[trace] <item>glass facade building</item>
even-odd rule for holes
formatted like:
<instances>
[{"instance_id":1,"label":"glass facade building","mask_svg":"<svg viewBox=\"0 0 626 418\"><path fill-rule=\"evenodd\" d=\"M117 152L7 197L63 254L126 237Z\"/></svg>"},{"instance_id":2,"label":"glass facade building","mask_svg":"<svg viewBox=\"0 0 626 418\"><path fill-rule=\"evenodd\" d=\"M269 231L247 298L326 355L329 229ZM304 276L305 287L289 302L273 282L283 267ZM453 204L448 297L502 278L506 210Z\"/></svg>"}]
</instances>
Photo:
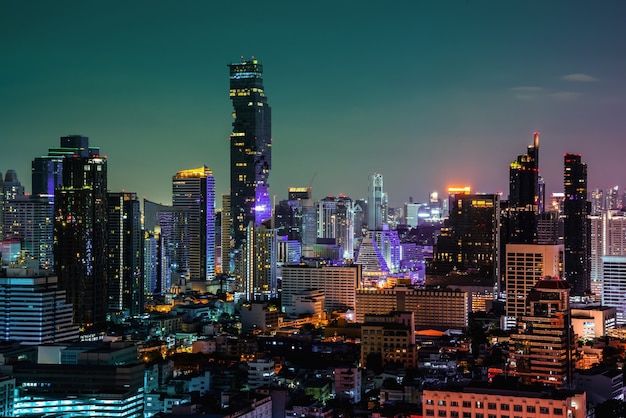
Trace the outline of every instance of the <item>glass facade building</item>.
<instances>
[{"instance_id":1,"label":"glass facade building","mask_svg":"<svg viewBox=\"0 0 626 418\"><path fill-rule=\"evenodd\" d=\"M255 59L229 64L230 72L230 96L233 106L233 128L230 137L231 163L231 211L234 248L239 249L246 237L246 229L251 221L257 226L263 221L270 218L272 209L270 200L268 179L271 167L271 109L267 101L263 86L263 66Z\"/></svg>"}]
</instances>

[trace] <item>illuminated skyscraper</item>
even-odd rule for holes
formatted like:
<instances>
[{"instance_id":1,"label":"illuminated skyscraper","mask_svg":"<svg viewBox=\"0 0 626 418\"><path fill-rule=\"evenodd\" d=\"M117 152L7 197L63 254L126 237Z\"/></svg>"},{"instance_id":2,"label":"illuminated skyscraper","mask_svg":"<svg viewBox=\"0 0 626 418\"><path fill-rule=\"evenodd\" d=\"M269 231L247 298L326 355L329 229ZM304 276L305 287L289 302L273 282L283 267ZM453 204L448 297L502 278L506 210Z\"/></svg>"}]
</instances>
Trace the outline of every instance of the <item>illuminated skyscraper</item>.
<instances>
[{"instance_id":1,"label":"illuminated skyscraper","mask_svg":"<svg viewBox=\"0 0 626 418\"><path fill-rule=\"evenodd\" d=\"M534 133L533 145L528 146L526 154L520 155L510 164L509 173L509 199L506 205L504 227L505 227L503 244L513 243L520 244L530 244L537 243L537 216L539 212L540 198L538 154L539 154L539 133Z\"/></svg>"},{"instance_id":2,"label":"illuminated skyscraper","mask_svg":"<svg viewBox=\"0 0 626 418\"><path fill-rule=\"evenodd\" d=\"M383 216L383 175L376 173L369 176L368 189L368 230L382 230L382 225L386 220Z\"/></svg>"},{"instance_id":3,"label":"illuminated skyscraper","mask_svg":"<svg viewBox=\"0 0 626 418\"><path fill-rule=\"evenodd\" d=\"M427 269L428 274L441 275L447 275L454 272L461 272L468 275L474 275L492 279L495 285L499 276L499 265L500 205L500 196L496 194L470 194L463 192L450 195L449 217L445 222L433 251L433 258Z\"/></svg>"},{"instance_id":4,"label":"illuminated skyscraper","mask_svg":"<svg viewBox=\"0 0 626 418\"><path fill-rule=\"evenodd\" d=\"M206 286L206 281L215 278L215 222L214 211L215 207L214 178L211 170L205 166L199 168L180 171L172 178L172 184L173 208L187 213L187 228L188 234L185 238L185 242L180 244L188 246L188 264L189 275L192 282L200 282L199 287Z\"/></svg>"},{"instance_id":5,"label":"illuminated skyscraper","mask_svg":"<svg viewBox=\"0 0 626 418\"><path fill-rule=\"evenodd\" d=\"M141 227L141 220L140 203L135 193L123 192L108 193L107 199L108 235L108 248L109 254L108 263L108 308L114 312L123 312L128 315L134 316L142 313L144 304L143 266L142 262L143 250L143 231Z\"/></svg>"},{"instance_id":6,"label":"illuminated skyscraper","mask_svg":"<svg viewBox=\"0 0 626 418\"><path fill-rule=\"evenodd\" d=\"M590 220L591 204L587 198L587 165L581 161L581 154L564 154L564 187L565 199L563 205L564 227L565 261L565 277L572 289L573 295L581 295L590 290L591 284L590 272L591 244Z\"/></svg>"},{"instance_id":7,"label":"illuminated skyscraper","mask_svg":"<svg viewBox=\"0 0 626 418\"><path fill-rule=\"evenodd\" d=\"M335 239L335 243L343 248L343 257L347 259L352 259L354 255L354 211L352 199L346 196L342 196L336 197L330 196L323 199L318 202L318 238L331 238Z\"/></svg>"},{"instance_id":8,"label":"illuminated skyscraper","mask_svg":"<svg viewBox=\"0 0 626 418\"><path fill-rule=\"evenodd\" d=\"M251 221L257 226L263 221L270 218L272 209L270 200L268 179L271 167L271 111L263 87L263 66L255 59L229 64L230 72L230 95L234 110L233 128L230 138L231 160L231 211L234 245L235 249L239 249L246 237L246 229Z\"/></svg>"},{"instance_id":9,"label":"illuminated skyscraper","mask_svg":"<svg viewBox=\"0 0 626 418\"><path fill-rule=\"evenodd\" d=\"M54 255L55 271L58 276L60 288L67 291L67 299L74 307L74 323L86 328L105 323L107 308L107 288L106 284L108 259L107 242L107 208L106 204L107 186L107 159L100 155L99 148L88 147L88 137L78 136L61 137L61 146L72 151L65 155L62 162L62 187L55 190L54 205Z\"/></svg>"}]
</instances>

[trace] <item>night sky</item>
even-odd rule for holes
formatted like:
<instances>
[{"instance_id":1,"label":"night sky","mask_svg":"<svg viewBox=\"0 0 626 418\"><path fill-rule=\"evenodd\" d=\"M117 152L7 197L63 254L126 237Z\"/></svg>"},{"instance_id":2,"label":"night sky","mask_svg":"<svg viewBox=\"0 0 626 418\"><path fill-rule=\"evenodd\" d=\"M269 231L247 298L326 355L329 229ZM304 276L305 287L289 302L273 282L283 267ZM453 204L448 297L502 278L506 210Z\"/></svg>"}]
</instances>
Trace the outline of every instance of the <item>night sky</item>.
<instances>
[{"instance_id":1,"label":"night sky","mask_svg":"<svg viewBox=\"0 0 626 418\"><path fill-rule=\"evenodd\" d=\"M508 165L531 144L534 130L541 133L540 169L549 192L562 191L563 153L581 153L589 166L589 188L626 185L626 4L623 0L583 1L476 1L201 1L37 1L3 0L0 6L0 172L13 168L30 193L30 162L58 144L60 135L83 134L108 157L110 191L136 191L140 197L163 203L171 203L171 177L179 170L206 165L215 172L217 195L227 193L229 184L229 136L232 122L227 63L254 56L264 64L266 93L273 112L273 165L270 177L271 193L284 200L288 186L313 186L314 198L343 193L355 199L366 197L368 174L381 172L392 207L413 199L424 202L432 190L443 192L449 184L470 184L477 192L508 191Z\"/></svg>"}]
</instances>

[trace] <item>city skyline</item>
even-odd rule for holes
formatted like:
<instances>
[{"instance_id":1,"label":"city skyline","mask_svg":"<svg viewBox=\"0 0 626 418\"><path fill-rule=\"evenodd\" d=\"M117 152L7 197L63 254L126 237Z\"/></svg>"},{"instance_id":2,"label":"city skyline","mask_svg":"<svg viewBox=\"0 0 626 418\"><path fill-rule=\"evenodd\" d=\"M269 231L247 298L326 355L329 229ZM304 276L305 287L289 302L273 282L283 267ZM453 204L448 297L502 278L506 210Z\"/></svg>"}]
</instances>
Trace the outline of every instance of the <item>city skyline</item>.
<instances>
[{"instance_id":1,"label":"city skyline","mask_svg":"<svg viewBox=\"0 0 626 418\"><path fill-rule=\"evenodd\" d=\"M284 200L289 186L312 186L314 199L342 193L356 199L367 197L368 175L382 173L392 208L413 199L424 203L432 190L443 193L449 184L470 184L476 192L508 194L508 165L531 140L534 130L542 133L540 170L548 192L563 191L563 153L581 153L589 168L589 189L626 183L619 169L622 155L616 151L626 130L624 110L626 57L619 53L626 45L626 28L619 22L626 5L612 0L598 5L580 1L547 4L537 1L514 4L491 1L436 3L397 2L391 7L380 2L295 4L279 1L268 5L245 1L234 4L148 2L87 4L34 2L0 5L0 96L0 136L4 145L0 160L0 172L15 168L22 184L31 192L30 165L63 135L85 135L108 156L109 190L136 192L140 198L170 204L170 179L177 171L206 164L215 174L216 196L229 192L229 141L232 125L227 64L254 56L265 66L264 83L273 107L273 163L269 181L270 193Z\"/></svg>"}]
</instances>

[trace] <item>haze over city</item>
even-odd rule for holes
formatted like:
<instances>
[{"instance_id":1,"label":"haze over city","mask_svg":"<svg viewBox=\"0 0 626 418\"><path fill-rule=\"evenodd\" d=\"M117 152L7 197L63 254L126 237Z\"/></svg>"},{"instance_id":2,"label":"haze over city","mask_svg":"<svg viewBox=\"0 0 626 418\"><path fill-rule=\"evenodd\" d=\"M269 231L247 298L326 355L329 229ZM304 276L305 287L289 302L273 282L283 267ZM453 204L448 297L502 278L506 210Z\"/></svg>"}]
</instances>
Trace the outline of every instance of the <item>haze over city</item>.
<instances>
[{"instance_id":1,"label":"haze over city","mask_svg":"<svg viewBox=\"0 0 626 418\"><path fill-rule=\"evenodd\" d=\"M31 159L58 145L59 136L83 134L108 157L109 190L127 190L154 201L168 203L171 199L171 177L179 170L206 165L214 171L217 195L229 192L229 137L232 122L227 63L254 56L263 63L265 90L272 108L273 164L269 180L271 193L285 199L287 186L312 186L314 198L343 193L357 199L367 196L367 176L373 172L383 173L391 205L398 206L412 197L423 202L432 190L443 192L449 184L470 184L478 192L508 191L508 164L531 143L534 130L542 133L540 169L548 192L563 191L563 153L581 153L589 168L589 189L624 183L622 146L625 129L626 51L625 3L618 1L519 2L475 1L431 2L322 2L310 3L241 1L236 3L143 1L94 3L8 1L0 5L0 136L4 145L0 160L0 171L14 169L29 192Z\"/></svg>"}]
</instances>

